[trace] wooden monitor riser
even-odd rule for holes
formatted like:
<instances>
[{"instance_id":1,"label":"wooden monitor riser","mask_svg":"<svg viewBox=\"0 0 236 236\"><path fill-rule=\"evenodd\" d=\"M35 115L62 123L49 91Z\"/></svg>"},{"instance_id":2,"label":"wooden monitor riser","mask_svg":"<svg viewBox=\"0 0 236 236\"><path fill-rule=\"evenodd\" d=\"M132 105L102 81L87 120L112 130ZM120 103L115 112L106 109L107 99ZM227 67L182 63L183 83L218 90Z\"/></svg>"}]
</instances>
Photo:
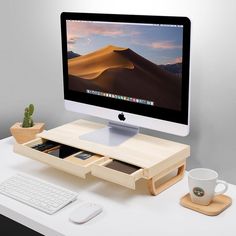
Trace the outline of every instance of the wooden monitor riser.
<instances>
[{"instance_id":1,"label":"wooden monitor riser","mask_svg":"<svg viewBox=\"0 0 236 236\"><path fill-rule=\"evenodd\" d=\"M15 152L47 164L56 168L80 177L85 178L87 173L132 189L135 189L135 182L141 178L147 179L147 183L149 190L152 195L156 195L182 179L184 174L186 160L190 155L190 146L183 144L146 135L140 133L126 141L119 146L111 147L95 143L80 139L81 135L91 132L104 127L105 125L93 122L82 120L78 120L38 134L38 138L24 144L14 144L14 150ZM74 157L73 155L64 159L58 158L31 148L34 145L44 142L44 140L50 140L95 153L94 157L85 162ZM114 160L118 160L122 162L131 164L137 167L137 171L129 174L105 166ZM168 175L177 169L177 174L172 178L157 186L156 183Z\"/></svg>"}]
</instances>

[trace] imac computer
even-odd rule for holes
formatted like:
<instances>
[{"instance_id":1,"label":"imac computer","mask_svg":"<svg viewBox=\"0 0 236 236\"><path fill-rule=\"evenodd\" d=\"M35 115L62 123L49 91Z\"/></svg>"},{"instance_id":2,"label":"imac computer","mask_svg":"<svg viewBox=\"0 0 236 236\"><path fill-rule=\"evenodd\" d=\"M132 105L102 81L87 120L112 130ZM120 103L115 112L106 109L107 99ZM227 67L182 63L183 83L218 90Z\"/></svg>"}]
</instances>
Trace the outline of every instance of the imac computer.
<instances>
[{"instance_id":1,"label":"imac computer","mask_svg":"<svg viewBox=\"0 0 236 236\"><path fill-rule=\"evenodd\" d=\"M182 136L186 136L189 132L190 97L189 93L190 77L190 20L186 17L149 16L137 15L99 14L85 13L61 13L61 20L64 88L65 109L102 118L109 121L107 127L84 135L79 138L106 145L113 146L120 144L137 133L140 127L146 128Z\"/></svg>"}]
</instances>

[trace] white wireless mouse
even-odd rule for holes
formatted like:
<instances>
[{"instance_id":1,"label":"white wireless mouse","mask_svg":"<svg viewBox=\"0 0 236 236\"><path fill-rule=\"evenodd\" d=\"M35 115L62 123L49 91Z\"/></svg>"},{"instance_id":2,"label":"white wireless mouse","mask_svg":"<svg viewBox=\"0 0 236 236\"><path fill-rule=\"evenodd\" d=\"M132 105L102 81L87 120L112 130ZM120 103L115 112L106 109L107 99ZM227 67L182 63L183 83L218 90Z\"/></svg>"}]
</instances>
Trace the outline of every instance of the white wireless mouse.
<instances>
[{"instance_id":1,"label":"white wireless mouse","mask_svg":"<svg viewBox=\"0 0 236 236\"><path fill-rule=\"evenodd\" d=\"M69 218L72 222L80 224L82 224L88 221L96 216L100 213L102 212L102 207L96 204L92 203L85 203L83 204L73 211L72 212Z\"/></svg>"}]
</instances>

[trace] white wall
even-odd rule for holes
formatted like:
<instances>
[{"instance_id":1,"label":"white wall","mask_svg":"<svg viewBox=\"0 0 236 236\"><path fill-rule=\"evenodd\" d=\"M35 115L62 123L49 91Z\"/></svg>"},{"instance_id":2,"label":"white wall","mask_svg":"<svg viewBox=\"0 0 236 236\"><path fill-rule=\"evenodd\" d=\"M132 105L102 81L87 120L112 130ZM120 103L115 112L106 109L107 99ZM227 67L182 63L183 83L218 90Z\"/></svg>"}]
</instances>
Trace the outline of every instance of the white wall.
<instances>
[{"instance_id":1,"label":"white wall","mask_svg":"<svg viewBox=\"0 0 236 236\"><path fill-rule=\"evenodd\" d=\"M236 17L235 13L236 2L232 0L204 0L179 0L112 1L101 0L97 1L93 0L39 0L9 0L0 2L0 131L0 139L9 135L9 127L16 121L21 120L24 106L30 103L34 103L36 107L35 120L46 122L48 129L63 123L79 118L78 114L66 112L63 106L61 47L59 16L62 11L142 14L165 15L181 15L188 16L192 21L192 66L191 135L185 138L181 138L170 135L143 130L147 133L191 144L192 154L188 162L188 169L199 166L212 168L220 172L220 177L232 183L236 183L235 173L236 169L236 80L236 67L235 63L236 49Z\"/></svg>"}]
</instances>

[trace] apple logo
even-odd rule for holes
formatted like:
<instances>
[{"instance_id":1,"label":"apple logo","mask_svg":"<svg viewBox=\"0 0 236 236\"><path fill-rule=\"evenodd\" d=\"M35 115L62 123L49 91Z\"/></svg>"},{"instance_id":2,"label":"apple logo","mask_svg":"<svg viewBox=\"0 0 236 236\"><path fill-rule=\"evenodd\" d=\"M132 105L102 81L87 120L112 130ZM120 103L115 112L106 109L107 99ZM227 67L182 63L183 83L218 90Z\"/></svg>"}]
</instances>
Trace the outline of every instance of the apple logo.
<instances>
[{"instance_id":1,"label":"apple logo","mask_svg":"<svg viewBox=\"0 0 236 236\"><path fill-rule=\"evenodd\" d=\"M119 120L124 121L125 121L126 118L125 117L123 113L120 113L118 116Z\"/></svg>"}]
</instances>

